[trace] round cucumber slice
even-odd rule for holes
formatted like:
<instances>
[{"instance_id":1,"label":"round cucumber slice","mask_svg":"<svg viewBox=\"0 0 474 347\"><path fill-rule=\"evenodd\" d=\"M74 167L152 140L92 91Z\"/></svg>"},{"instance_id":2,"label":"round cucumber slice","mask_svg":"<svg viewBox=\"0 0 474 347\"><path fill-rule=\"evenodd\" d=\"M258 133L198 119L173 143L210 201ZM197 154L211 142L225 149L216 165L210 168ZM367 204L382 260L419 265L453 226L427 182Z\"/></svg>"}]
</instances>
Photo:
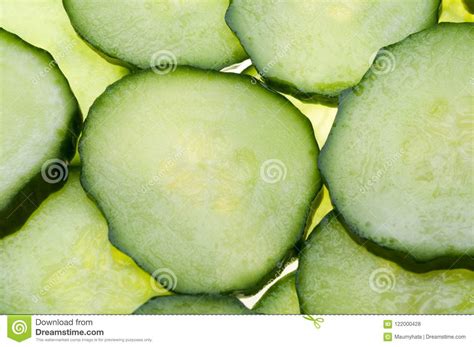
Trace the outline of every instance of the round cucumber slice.
<instances>
[{"instance_id":1,"label":"round cucumber slice","mask_svg":"<svg viewBox=\"0 0 474 347\"><path fill-rule=\"evenodd\" d=\"M47 52L31 45L12 33L0 28L0 60L2 93L1 97L2 105L0 113L1 122L0 133L0 147L2 152L0 160L0 238L18 229L37 206L49 193L57 189L62 185L67 174L67 164L75 152L77 138L82 124L82 118L75 98L71 91L68 83L51 55Z\"/></svg>"},{"instance_id":2,"label":"round cucumber slice","mask_svg":"<svg viewBox=\"0 0 474 347\"><path fill-rule=\"evenodd\" d=\"M337 219L334 213L330 213L318 226L308 239L306 247L302 250L297 276L297 290L302 312L309 314L474 314L472 290L474 286L474 272L464 269L440 270L423 273L414 273L403 269L395 263L370 253L367 249L354 241Z\"/></svg>"},{"instance_id":3,"label":"round cucumber slice","mask_svg":"<svg viewBox=\"0 0 474 347\"><path fill-rule=\"evenodd\" d=\"M406 253L418 261L428 261L438 257L474 256L474 241L472 204L474 200L473 159L472 147L474 130L472 116L474 93L469 71L474 72L472 64L474 47L465 43L474 41L474 24L444 23L415 35L384 50L396 60L395 71L381 74L373 69L355 90L347 94L341 103L336 119L320 158L320 165L334 204L350 227L361 236L387 248Z\"/></svg>"},{"instance_id":4,"label":"round cucumber slice","mask_svg":"<svg viewBox=\"0 0 474 347\"><path fill-rule=\"evenodd\" d=\"M151 274L161 268L170 269L176 277L175 291L183 293L249 293L258 289L281 267L302 235L311 202L321 187L317 164L318 149L310 122L283 97L267 90L247 76L181 67L166 75L159 75L150 70L128 76L113 85L96 101L87 118L79 149L83 166L82 182L87 191L95 198L110 223L110 239L116 246L130 255Z\"/></svg>"},{"instance_id":5,"label":"round cucumber slice","mask_svg":"<svg viewBox=\"0 0 474 347\"><path fill-rule=\"evenodd\" d=\"M49 196L34 213L19 231L0 240L0 312L10 314L126 314L131 313L146 301L161 291L164 295L166 291L157 284L127 256L112 247L108 240L107 223L93 202L87 197L80 184L78 171L72 168L65 186L59 191Z\"/></svg>"},{"instance_id":6,"label":"round cucumber slice","mask_svg":"<svg viewBox=\"0 0 474 347\"><path fill-rule=\"evenodd\" d=\"M301 314L296 290L295 279L295 272L292 272L279 280L271 287L267 290L260 300L256 303L252 310L258 313L267 314Z\"/></svg>"},{"instance_id":7,"label":"round cucumber slice","mask_svg":"<svg viewBox=\"0 0 474 347\"><path fill-rule=\"evenodd\" d=\"M319 0L308 1L290 0L265 0L261 1L247 0L233 0L226 14L226 20L231 29L235 32L260 73L269 85L279 90L304 98L316 93L315 101L333 104L337 96L341 91L358 83L369 68L380 48L399 41L408 35L426 28L437 23L437 14L440 0L403 1L389 0L335 1Z\"/></svg>"},{"instance_id":8,"label":"round cucumber slice","mask_svg":"<svg viewBox=\"0 0 474 347\"><path fill-rule=\"evenodd\" d=\"M107 1L85 0L62 0L75 31L89 43L114 60L145 69L151 67L166 71L174 69L176 64L216 70L246 60L246 54L238 40L226 25L224 18L229 0L183 1L164 0L158 1L147 1L143 0L133 1L125 0Z\"/></svg>"},{"instance_id":9,"label":"round cucumber slice","mask_svg":"<svg viewBox=\"0 0 474 347\"><path fill-rule=\"evenodd\" d=\"M151 314L186 315L200 315L213 314L226 315L251 314L252 312L241 303L237 298L233 297L214 295L175 295L171 296L157 297L150 300L133 313L136 314Z\"/></svg>"}]
</instances>

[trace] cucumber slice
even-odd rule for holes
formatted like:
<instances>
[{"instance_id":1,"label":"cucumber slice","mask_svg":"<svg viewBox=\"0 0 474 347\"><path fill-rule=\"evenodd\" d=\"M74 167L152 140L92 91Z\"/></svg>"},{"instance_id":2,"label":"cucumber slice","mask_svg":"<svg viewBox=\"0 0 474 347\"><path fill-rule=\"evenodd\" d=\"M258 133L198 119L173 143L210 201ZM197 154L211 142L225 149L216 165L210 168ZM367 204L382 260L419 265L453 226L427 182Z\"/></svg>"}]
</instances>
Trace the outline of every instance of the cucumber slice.
<instances>
[{"instance_id":1,"label":"cucumber slice","mask_svg":"<svg viewBox=\"0 0 474 347\"><path fill-rule=\"evenodd\" d=\"M301 237L311 202L321 187L317 164L318 149L310 122L283 97L267 90L247 76L181 67L166 75L159 75L150 70L126 77L107 89L91 108L80 143L83 187L96 199L111 225L110 239L116 246L130 255L150 274L161 267L171 269L177 278L175 291L183 293L250 293L259 289L284 263Z\"/></svg>"},{"instance_id":2,"label":"cucumber slice","mask_svg":"<svg viewBox=\"0 0 474 347\"><path fill-rule=\"evenodd\" d=\"M194 315L217 314L224 315L228 314L232 315L243 314L251 314L252 312L241 303L237 298L233 297L214 295L172 295L174 296L157 297L150 300L133 313L136 314L149 314Z\"/></svg>"},{"instance_id":3,"label":"cucumber slice","mask_svg":"<svg viewBox=\"0 0 474 347\"><path fill-rule=\"evenodd\" d=\"M78 171L72 168L67 182L61 190L51 195L34 213L19 231L0 240L0 314L21 314L25 313L44 314L65 314L84 313L121 314L130 313L157 293L158 285L150 282L151 278L129 258L111 246L107 237L107 223L92 201L88 199L80 184Z\"/></svg>"},{"instance_id":4,"label":"cucumber slice","mask_svg":"<svg viewBox=\"0 0 474 347\"><path fill-rule=\"evenodd\" d=\"M317 142L320 148L324 145L336 115L337 108L311 103L303 102L289 95L283 95L296 107L311 121ZM252 65L242 71L242 74L252 76L258 80L263 82L263 78L258 73L254 66Z\"/></svg>"},{"instance_id":5,"label":"cucumber slice","mask_svg":"<svg viewBox=\"0 0 474 347\"><path fill-rule=\"evenodd\" d=\"M82 120L78 105L67 81L57 66L52 56L47 52L31 45L12 33L0 28L0 54L1 84L2 88L1 97L2 106L1 110L0 145L2 152L0 160L0 176L2 180L0 186L0 236L4 236L18 229L25 221L27 217L48 194L61 186L67 174L67 162L71 159L75 152L77 138L82 124Z\"/></svg>"},{"instance_id":6,"label":"cucumber slice","mask_svg":"<svg viewBox=\"0 0 474 347\"><path fill-rule=\"evenodd\" d=\"M474 303L472 293L474 286L474 272L465 269L447 270L440 270L424 273L414 273L405 270L395 263L376 256L352 239L334 215L330 213L313 232L301 254L297 277L297 290L302 311L309 314L474 314Z\"/></svg>"},{"instance_id":7,"label":"cucumber slice","mask_svg":"<svg viewBox=\"0 0 474 347\"><path fill-rule=\"evenodd\" d=\"M269 85L281 91L305 98L312 94L320 95L318 102L334 103L334 99L341 91L358 83L370 66L378 50L382 47L399 41L408 35L436 24L439 0L400 1L394 0L329 1L325 0L302 1L296 0L233 0L226 14L226 21L239 38L260 73Z\"/></svg>"},{"instance_id":8,"label":"cucumber slice","mask_svg":"<svg viewBox=\"0 0 474 347\"><path fill-rule=\"evenodd\" d=\"M118 0L111 2L92 0L63 0L64 6L76 31L88 42L99 50L118 62L124 62L140 68L148 68L154 66L158 69L171 70L178 64L218 70L224 67L245 60L246 54L238 40L226 25L224 19L225 12L228 5L228 0L184 1L177 2L172 0L152 1L140 0L136 1Z\"/></svg>"},{"instance_id":9,"label":"cucumber slice","mask_svg":"<svg viewBox=\"0 0 474 347\"><path fill-rule=\"evenodd\" d=\"M295 271L278 280L272 287L270 287L255 305L252 311L265 314L301 314L297 295L295 281Z\"/></svg>"},{"instance_id":10,"label":"cucumber slice","mask_svg":"<svg viewBox=\"0 0 474 347\"><path fill-rule=\"evenodd\" d=\"M465 43L474 41L474 25L443 23L436 27L414 35L402 42L385 49L386 54L395 58L396 66L394 71L385 73L375 70L368 74L354 92L348 93L341 103L335 122L320 158L320 166L327 183L333 202L351 228L361 236L388 248L407 253L418 261L427 261L439 257L458 258L463 255L474 256L474 240L472 204L474 200L473 158L472 147L474 130L472 116L474 91L469 81L474 72L472 62L474 47Z\"/></svg>"},{"instance_id":11,"label":"cucumber slice","mask_svg":"<svg viewBox=\"0 0 474 347\"><path fill-rule=\"evenodd\" d=\"M103 92L106 87L127 73L127 69L109 63L92 50L84 41L80 39L72 27L68 17L60 0L42 0L38 1L24 0L2 0L1 7L0 26L9 31L17 34L30 43L46 50L52 54L69 82L78 101L83 114L87 114L89 107L97 97Z\"/></svg>"}]
</instances>

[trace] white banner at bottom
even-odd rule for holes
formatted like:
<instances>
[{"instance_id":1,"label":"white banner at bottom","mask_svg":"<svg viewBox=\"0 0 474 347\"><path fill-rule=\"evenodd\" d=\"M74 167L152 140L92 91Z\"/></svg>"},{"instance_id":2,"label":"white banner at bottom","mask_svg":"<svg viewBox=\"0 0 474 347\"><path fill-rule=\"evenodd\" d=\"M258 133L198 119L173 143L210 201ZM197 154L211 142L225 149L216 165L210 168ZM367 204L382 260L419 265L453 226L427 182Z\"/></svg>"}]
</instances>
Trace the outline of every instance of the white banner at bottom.
<instances>
[{"instance_id":1,"label":"white banner at bottom","mask_svg":"<svg viewBox=\"0 0 474 347\"><path fill-rule=\"evenodd\" d=\"M307 346L423 346L474 346L474 315L439 316L425 315L351 315L301 316L290 315L282 316L247 315L243 316L199 316L145 315L141 316L119 315L14 315L8 316L2 315L0 319L0 347L20 346L54 346L58 347L86 345L94 347L99 346L181 346L197 345L226 347L241 346L291 346L303 343Z\"/></svg>"}]
</instances>

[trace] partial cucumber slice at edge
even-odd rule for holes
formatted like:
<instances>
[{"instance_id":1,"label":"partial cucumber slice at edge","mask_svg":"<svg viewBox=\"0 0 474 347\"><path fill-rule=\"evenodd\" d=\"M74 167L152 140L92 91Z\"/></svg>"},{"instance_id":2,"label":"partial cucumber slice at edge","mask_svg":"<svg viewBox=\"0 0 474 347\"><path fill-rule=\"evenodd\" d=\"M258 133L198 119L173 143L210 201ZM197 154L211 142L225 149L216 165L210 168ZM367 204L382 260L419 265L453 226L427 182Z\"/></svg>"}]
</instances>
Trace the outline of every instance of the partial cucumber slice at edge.
<instances>
[{"instance_id":1,"label":"partial cucumber slice at edge","mask_svg":"<svg viewBox=\"0 0 474 347\"><path fill-rule=\"evenodd\" d=\"M317 227L308 240L301 254L296 283L298 295L302 311L309 314L466 314L474 312L471 292L474 285L474 272L465 269L441 270L418 274L403 269L398 265L372 254L363 246L355 243L332 211Z\"/></svg>"},{"instance_id":2,"label":"partial cucumber slice at edge","mask_svg":"<svg viewBox=\"0 0 474 347\"><path fill-rule=\"evenodd\" d=\"M435 27L412 35L405 40L384 49L387 56L394 56L396 63L393 70L371 70L354 90L343 96L333 127L319 159L320 167L330 192L333 203L342 214L345 221L354 232L383 246L407 254L419 262L438 262L437 258L454 259L464 256L471 265L474 248L474 235L472 231L472 214L469 210L473 181L469 178L472 161L468 154L469 142L473 135L469 114L474 96L471 89L465 87L468 82L465 71L469 68L473 49L464 43L473 37L473 24L442 23ZM448 57L447 51L457 52ZM387 104L398 105L387 109Z\"/></svg>"},{"instance_id":3,"label":"partial cucumber slice at edge","mask_svg":"<svg viewBox=\"0 0 474 347\"><path fill-rule=\"evenodd\" d=\"M216 0L212 2L179 4L172 1L130 3L126 1L120 1L109 5L87 0L63 0L64 7L76 32L101 55L112 63L122 65L133 70L154 67L165 70L174 69L176 65L187 65L200 68L217 70L242 61L248 58L238 40L225 24L223 17L227 5L225 0Z\"/></svg>"},{"instance_id":4,"label":"partial cucumber slice at edge","mask_svg":"<svg viewBox=\"0 0 474 347\"><path fill-rule=\"evenodd\" d=\"M5 157L2 164L5 175L14 175L15 182L4 183L0 216L0 237L3 237L19 229L34 210L49 194L57 190L62 186L67 175L67 165L74 155L77 141L82 125L82 116L77 102L66 79L52 56L47 51L29 44L18 36L0 28L0 34L2 45L2 64L5 70L2 76L2 82L6 88L13 88L12 84L18 84L19 91L9 92L5 89L3 95L3 106L5 111L3 129L6 143L2 145ZM57 95L53 101L37 100L38 94L50 89L52 96ZM30 138L13 138L7 141L7 136L13 137L26 124L27 116L31 118L29 127L22 130L24 136L30 136ZM26 81L24 74L16 74L14 70L17 63L22 65L17 68L26 73L27 66L31 71ZM47 109L48 102L65 110ZM37 128L43 135L26 135L27 131L34 132ZM28 155L33 151L36 158L21 158ZM17 168L18 162L24 160L21 170ZM53 138L41 141L42 136L50 136ZM15 118L7 124L8 117ZM26 141L36 141L28 145ZM21 147L14 151L13 146ZM58 143L51 142L56 138ZM22 83L27 83L22 88ZM56 129L55 133L50 129ZM22 118L20 123L18 117Z\"/></svg>"},{"instance_id":5,"label":"partial cucumber slice at edge","mask_svg":"<svg viewBox=\"0 0 474 347\"><path fill-rule=\"evenodd\" d=\"M128 314L155 295L166 295L167 291L160 286L147 274L136 266L133 260L116 249L109 243L107 222L91 200L87 197L80 184L78 168L71 168L67 181L62 189L52 194L39 206L20 230L0 240L0 312L8 314Z\"/></svg>"},{"instance_id":6,"label":"partial cucumber slice at edge","mask_svg":"<svg viewBox=\"0 0 474 347\"><path fill-rule=\"evenodd\" d=\"M153 298L136 310L133 314L144 315L225 315L253 314L253 312L246 307L235 297L216 295L173 295Z\"/></svg>"}]
</instances>

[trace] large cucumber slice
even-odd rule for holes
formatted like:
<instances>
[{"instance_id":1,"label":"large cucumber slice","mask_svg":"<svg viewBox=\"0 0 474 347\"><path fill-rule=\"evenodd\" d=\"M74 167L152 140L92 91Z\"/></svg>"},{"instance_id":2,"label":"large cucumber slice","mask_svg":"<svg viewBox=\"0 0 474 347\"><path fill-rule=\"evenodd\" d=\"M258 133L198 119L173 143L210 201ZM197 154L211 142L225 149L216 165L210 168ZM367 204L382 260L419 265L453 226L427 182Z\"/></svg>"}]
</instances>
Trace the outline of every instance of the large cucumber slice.
<instances>
[{"instance_id":1,"label":"large cucumber slice","mask_svg":"<svg viewBox=\"0 0 474 347\"><path fill-rule=\"evenodd\" d=\"M234 297L214 295L174 295L172 296L157 297L150 300L133 313L138 314L184 314L188 315L223 314L229 314L233 315L242 314L251 314L252 312L241 303L238 299Z\"/></svg>"},{"instance_id":2,"label":"large cucumber slice","mask_svg":"<svg viewBox=\"0 0 474 347\"><path fill-rule=\"evenodd\" d=\"M441 270L424 273L413 273L403 269L395 263L376 256L352 239L334 215L330 213L320 224L311 235L301 255L297 276L297 289L302 311L309 314L453 314L474 314L473 290L474 286L474 272L465 269Z\"/></svg>"},{"instance_id":3,"label":"large cucumber slice","mask_svg":"<svg viewBox=\"0 0 474 347\"><path fill-rule=\"evenodd\" d=\"M300 314L299 303L296 290L295 279L295 271L279 279L272 287L271 286L254 306L252 310L259 313L268 314Z\"/></svg>"},{"instance_id":4,"label":"large cucumber slice","mask_svg":"<svg viewBox=\"0 0 474 347\"><path fill-rule=\"evenodd\" d=\"M225 24L224 17L228 4L228 0L182 1L167 0L155 1L138 0L134 1L124 0L108 1L86 0L63 0L64 6L75 29L83 38L108 56L141 68L147 68L154 66L159 69L169 70L177 64L217 70L245 59L246 55L238 40Z\"/></svg>"},{"instance_id":5,"label":"large cucumber slice","mask_svg":"<svg viewBox=\"0 0 474 347\"><path fill-rule=\"evenodd\" d=\"M51 55L47 52L31 45L10 32L0 28L1 107L0 146L1 150L0 163L0 236L4 236L18 228L42 200L52 191L60 187L67 175L67 163L75 153L76 143L82 122L77 102L68 84Z\"/></svg>"},{"instance_id":6,"label":"large cucumber slice","mask_svg":"<svg viewBox=\"0 0 474 347\"><path fill-rule=\"evenodd\" d=\"M7 314L33 313L38 314L71 314L76 313L95 314L130 313L160 291L165 295L166 291L150 281L154 280L143 271L129 258L111 246L107 237L107 223L92 201L88 199L80 184L78 171L71 169L68 180L64 187L44 201L19 231L0 240L0 313Z\"/></svg>"},{"instance_id":7,"label":"large cucumber slice","mask_svg":"<svg viewBox=\"0 0 474 347\"><path fill-rule=\"evenodd\" d=\"M420 262L439 257L458 258L463 255L474 256L474 240L472 204L474 200L473 157L473 113L474 91L472 85L474 46L466 43L474 41L474 24L443 23L436 27L414 35L400 43L385 49L385 54L395 59L394 71L382 73L375 69L368 74L354 92L349 93L342 101L333 127L320 157L321 170L327 182L333 202L351 228L361 236L388 248L407 253Z\"/></svg>"},{"instance_id":8,"label":"large cucumber slice","mask_svg":"<svg viewBox=\"0 0 474 347\"><path fill-rule=\"evenodd\" d=\"M160 268L170 268L177 277L176 291L185 293L252 292L272 276L274 270L282 267L295 244L301 237L311 202L321 187L317 164L318 149L310 122L283 97L267 90L247 76L181 67L166 75L159 75L150 70L126 77L110 87L95 103L88 116L80 145L80 153L83 164L82 183L102 208L111 226L110 240L118 247L130 255L146 270L151 273Z\"/></svg>"},{"instance_id":9,"label":"large cucumber slice","mask_svg":"<svg viewBox=\"0 0 474 347\"><path fill-rule=\"evenodd\" d=\"M410 1L388 0L337 1L317 0L306 1L294 0L233 0L226 14L227 23L237 35L260 73L270 85L285 92L297 95L318 94L326 97L319 97L319 101L329 102L343 90L358 83L370 66L378 50L382 47L399 41L408 35L433 25L437 22L439 0L426 0Z\"/></svg>"}]
</instances>

